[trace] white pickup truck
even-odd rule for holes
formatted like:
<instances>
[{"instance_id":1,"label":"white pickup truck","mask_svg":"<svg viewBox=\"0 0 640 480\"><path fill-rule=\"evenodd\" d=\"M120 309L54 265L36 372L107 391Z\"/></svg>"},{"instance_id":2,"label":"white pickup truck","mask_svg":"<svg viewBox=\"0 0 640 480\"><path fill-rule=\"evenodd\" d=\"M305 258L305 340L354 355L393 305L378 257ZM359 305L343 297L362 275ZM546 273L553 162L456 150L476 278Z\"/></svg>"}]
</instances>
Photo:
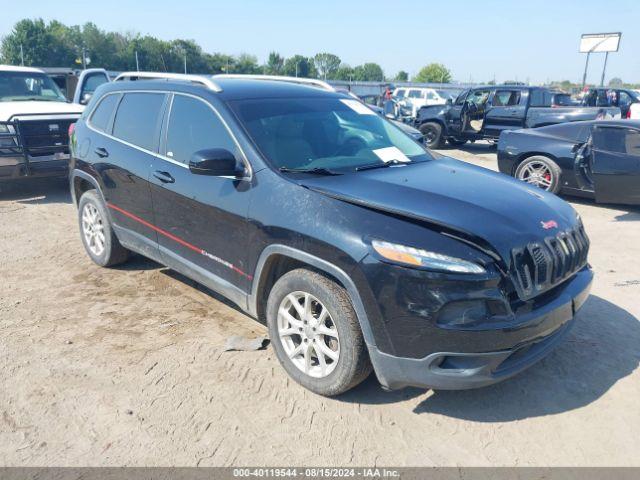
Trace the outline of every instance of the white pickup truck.
<instances>
[{"instance_id":1,"label":"white pickup truck","mask_svg":"<svg viewBox=\"0 0 640 480\"><path fill-rule=\"evenodd\" d=\"M62 93L54 81L41 70L35 68L0 65L0 182L24 177L63 176L67 175L69 152L69 127L80 117L85 105L69 102ZM83 75L78 82L78 91L82 93L86 82L96 82L95 75Z\"/></svg>"}]
</instances>

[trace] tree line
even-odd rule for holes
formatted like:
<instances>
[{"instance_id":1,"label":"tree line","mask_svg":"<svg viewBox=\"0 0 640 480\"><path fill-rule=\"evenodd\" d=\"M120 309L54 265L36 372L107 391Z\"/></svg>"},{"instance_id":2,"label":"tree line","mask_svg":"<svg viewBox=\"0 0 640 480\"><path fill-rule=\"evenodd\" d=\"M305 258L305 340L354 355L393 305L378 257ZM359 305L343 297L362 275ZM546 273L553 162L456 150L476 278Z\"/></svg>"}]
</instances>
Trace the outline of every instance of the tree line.
<instances>
[{"instance_id":1,"label":"tree line","mask_svg":"<svg viewBox=\"0 0 640 480\"><path fill-rule=\"evenodd\" d=\"M229 73L282 75L348 81L383 81L388 80L409 81L409 73L401 71L391 78L386 77L380 65L372 62L354 66L347 65L335 54L322 52L310 57L299 55L286 58L275 52L270 53L265 63L261 65L256 56L245 53L237 55L205 52L194 40L179 39L168 41L145 35L104 31L91 22L81 25L68 26L56 20L47 23L41 19L23 19L15 24L11 32L1 39L0 56L2 63L43 67L99 67L115 71L129 71L133 70L169 72L185 72L185 65L188 73L207 74ZM412 80L418 82L446 83L451 81L451 72L443 65L434 63L424 67Z\"/></svg>"}]
</instances>

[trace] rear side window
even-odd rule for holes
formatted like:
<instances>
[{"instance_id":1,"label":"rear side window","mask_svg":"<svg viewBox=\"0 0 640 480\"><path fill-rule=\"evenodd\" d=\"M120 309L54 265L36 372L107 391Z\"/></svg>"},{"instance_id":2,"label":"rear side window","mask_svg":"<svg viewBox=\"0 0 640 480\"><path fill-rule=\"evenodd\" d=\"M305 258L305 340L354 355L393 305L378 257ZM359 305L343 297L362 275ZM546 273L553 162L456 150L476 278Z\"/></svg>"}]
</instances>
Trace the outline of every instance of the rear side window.
<instances>
[{"instance_id":1,"label":"rear side window","mask_svg":"<svg viewBox=\"0 0 640 480\"><path fill-rule=\"evenodd\" d=\"M181 95L175 95L171 108L167 133L166 156L182 163L187 164L195 152L205 149L223 148L238 156L237 147L223 123L208 104L198 99Z\"/></svg>"},{"instance_id":2,"label":"rear side window","mask_svg":"<svg viewBox=\"0 0 640 480\"><path fill-rule=\"evenodd\" d=\"M520 91L516 90L497 90L494 95L493 102L492 102L494 106L514 106L519 104L521 95Z\"/></svg>"},{"instance_id":3,"label":"rear side window","mask_svg":"<svg viewBox=\"0 0 640 480\"><path fill-rule=\"evenodd\" d=\"M116 114L113 130L113 135L118 138L132 144L148 150L153 150L157 141L157 129L161 111L165 95L153 93L126 93L121 101Z\"/></svg>"},{"instance_id":4,"label":"rear side window","mask_svg":"<svg viewBox=\"0 0 640 480\"><path fill-rule=\"evenodd\" d=\"M103 97L91 116L90 121L91 126L100 131L107 132L108 125L119 97L119 95L114 94Z\"/></svg>"},{"instance_id":5,"label":"rear side window","mask_svg":"<svg viewBox=\"0 0 640 480\"><path fill-rule=\"evenodd\" d=\"M401 89L396 92L394 96L397 98L404 98L405 94L405 90Z\"/></svg>"},{"instance_id":6,"label":"rear side window","mask_svg":"<svg viewBox=\"0 0 640 480\"><path fill-rule=\"evenodd\" d=\"M409 98L422 98L422 92L419 90L409 90L408 95Z\"/></svg>"},{"instance_id":7,"label":"rear side window","mask_svg":"<svg viewBox=\"0 0 640 480\"><path fill-rule=\"evenodd\" d=\"M595 148L603 151L633 155L640 155L640 132L633 129L609 127L602 127L600 128L595 128L593 134L593 141Z\"/></svg>"},{"instance_id":8,"label":"rear side window","mask_svg":"<svg viewBox=\"0 0 640 480\"><path fill-rule=\"evenodd\" d=\"M550 106L551 102L549 97L549 105L546 105L545 91L541 90L535 89L530 92L530 107L539 107Z\"/></svg>"}]
</instances>

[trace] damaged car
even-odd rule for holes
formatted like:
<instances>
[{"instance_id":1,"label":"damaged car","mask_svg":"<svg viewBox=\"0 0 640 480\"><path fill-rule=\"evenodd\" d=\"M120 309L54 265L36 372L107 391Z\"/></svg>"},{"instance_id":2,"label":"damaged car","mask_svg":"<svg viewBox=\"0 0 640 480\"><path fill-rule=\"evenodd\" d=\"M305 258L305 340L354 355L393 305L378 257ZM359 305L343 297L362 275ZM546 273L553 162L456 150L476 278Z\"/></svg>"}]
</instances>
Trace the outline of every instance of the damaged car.
<instances>
[{"instance_id":1,"label":"damaged car","mask_svg":"<svg viewBox=\"0 0 640 480\"><path fill-rule=\"evenodd\" d=\"M282 366L295 381L319 395L339 395L360 383L373 371L385 389L415 386L438 389L461 389L485 386L509 378L537 362L567 337L589 292L593 274L588 262L589 241L579 216L572 207L556 196L506 176L434 154L360 102L316 80L225 75L210 77L134 72L99 87L72 133L71 191L77 210L80 238L90 259L105 268L125 262L133 252L145 255L216 291L268 326L271 343Z\"/></svg>"},{"instance_id":2,"label":"damaged car","mask_svg":"<svg viewBox=\"0 0 640 480\"><path fill-rule=\"evenodd\" d=\"M595 199L598 203L640 204L640 120L611 120L604 121L578 122L551 126L530 130L522 130L503 132L498 145L498 165L500 171L544 190L557 194L561 193Z\"/></svg>"}]
</instances>

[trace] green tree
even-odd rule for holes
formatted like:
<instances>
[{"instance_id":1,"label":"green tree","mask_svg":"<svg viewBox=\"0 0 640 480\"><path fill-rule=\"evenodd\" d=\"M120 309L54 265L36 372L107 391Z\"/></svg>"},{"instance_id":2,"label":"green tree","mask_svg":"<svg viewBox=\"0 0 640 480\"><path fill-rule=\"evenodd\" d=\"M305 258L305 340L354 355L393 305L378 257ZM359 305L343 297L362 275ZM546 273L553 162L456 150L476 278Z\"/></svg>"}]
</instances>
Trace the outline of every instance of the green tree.
<instances>
[{"instance_id":1,"label":"green tree","mask_svg":"<svg viewBox=\"0 0 640 480\"><path fill-rule=\"evenodd\" d=\"M354 81L384 81L384 74L382 68L378 64L374 63L366 63L363 65L355 67L354 72Z\"/></svg>"},{"instance_id":2,"label":"green tree","mask_svg":"<svg viewBox=\"0 0 640 480\"><path fill-rule=\"evenodd\" d=\"M611 87L622 87L624 83L623 80L617 77L614 77L613 79L612 77L608 83L608 85Z\"/></svg>"},{"instance_id":3,"label":"green tree","mask_svg":"<svg viewBox=\"0 0 640 480\"><path fill-rule=\"evenodd\" d=\"M301 55L295 55L289 58L284 62L283 71L283 75L311 78L315 77L317 73L312 59L310 59Z\"/></svg>"},{"instance_id":4,"label":"green tree","mask_svg":"<svg viewBox=\"0 0 640 480\"><path fill-rule=\"evenodd\" d=\"M346 64L341 64L331 76L330 80L354 81L355 69Z\"/></svg>"},{"instance_id":5,"label":"green tree","mask_svg":"<svg viewBox=\"0 0 640 480\"><path fill-rule=\"evenodd\" d=\"M403 82L407 82L409 78L408 72L401 70L396 75L394 79L396 81Z\"/></svg>"},{"instance_id":6,"label":"green tree","mask_svg":"<svg viewBox=\"0 0 640 480\"><path fill-rule=\"evenodd\" d=\"M452 79L450 71L442 64L438 63L431 63L421 69L414 79L415 82L428 83L449 83Z\"/></svg>"},{"instance_id":7,"label":"green tree","mask_svg":"<svg viewBox=\"0 0 640 480\"><path fill-rule=\"evenodd\" d=\"M254 74L261 73L261 70L258 64L257 58L255 56L244 53L237 57L234 67L234 73L247 74Z\"/></svg>"},{"instance_id":8,"label":"green tree","mask_svg":"<svg viewBox=\"0 0 640 480\"><path fill-rule=\"evenodd\" d=\"M3 38L0 50L3 62L16 65L21 64L21 46L24 57L24 64L34 66L71 66L75 58L75 52L70 44L61 40L56 34L60 27L58 22L47 24L41 19L25 19L16 23L12 31Z\"/></svg>"},{"instance_id":9,"label":"green tree","mask_svg":"<svg viewBox=\"0 0 640 480\"><path fill-rule=\"evenodd\" d=\"M220 53L215 53L213 54L204 54L204 59L207 64L207 71L212 74L229 73L234 73L235 60L233 56Z\"/></svg>"},{"instance_id":10,"label":"green tree","mask_svg":"<svg viewBox=\"0 0 640 480\"><path fill-rule=\"evenodd\" d=\"M275 52L270 52L267 62L266 67L266 73L272 75L282 75L284 66L285 60L279 53Z\"/></svg>"},{"instance_id":11,"label":"green tree","mask_svg":"<svg viewBox=\"0 0 640 480\"><path fill-rule=\"evenodd\" d=\"M319 53L314 56L314 64L320 78L325 79L333 79L340 66L341 62L340 58L334 54L328 53Z\"/></svg>"}]
</instances>

